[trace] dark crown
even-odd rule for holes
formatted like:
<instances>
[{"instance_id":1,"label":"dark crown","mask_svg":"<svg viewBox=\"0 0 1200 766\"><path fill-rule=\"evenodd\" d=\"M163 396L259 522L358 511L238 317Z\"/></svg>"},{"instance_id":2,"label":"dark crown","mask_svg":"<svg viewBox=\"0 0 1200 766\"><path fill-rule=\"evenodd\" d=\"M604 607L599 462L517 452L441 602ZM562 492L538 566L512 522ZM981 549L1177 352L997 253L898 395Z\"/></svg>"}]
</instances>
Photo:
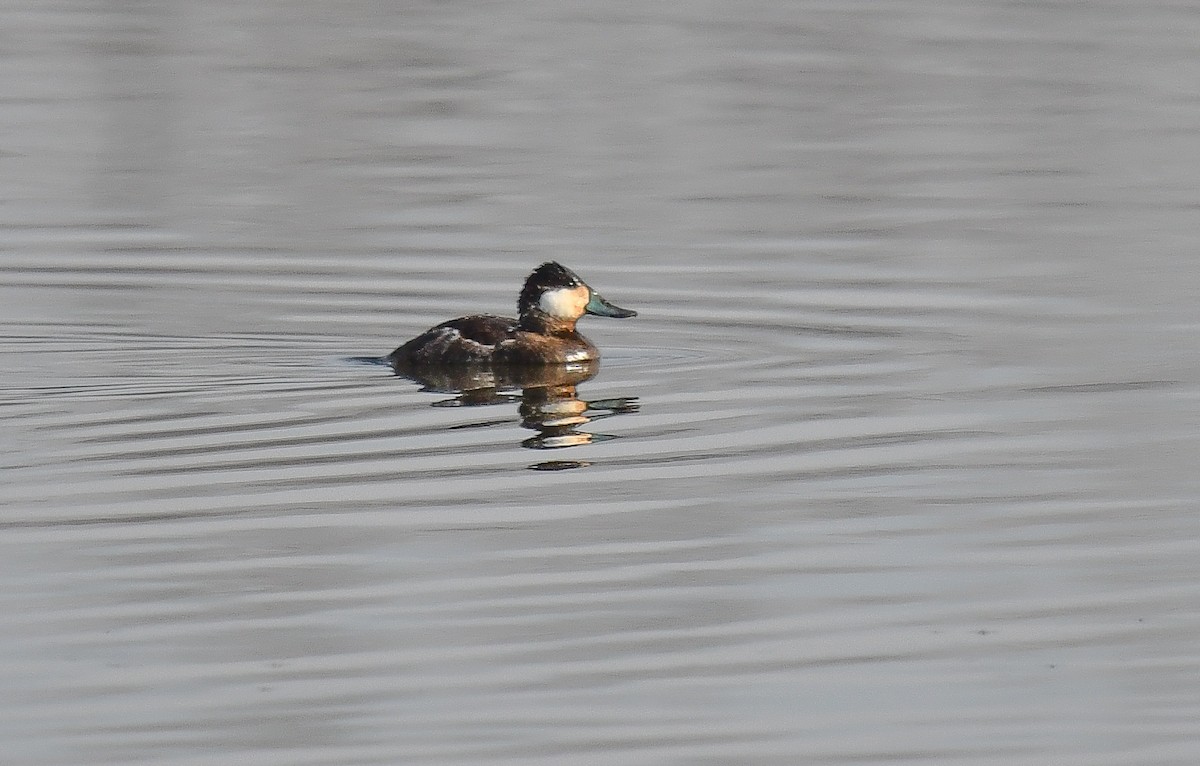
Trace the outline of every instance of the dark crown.
<instances>
[{"instance_id":1,"label":"dark crown","mask_svg":"<svg viewBox=\"0 0 1200 766\"><path fill-rule=\"evenodd\" d=\"M577 287L585 284L573 271L553 261L544 263L534 270L527 279L520 294L518 302L518 311L523 314L529 309L536 308L542 295L550 290Z\"/></svg>"}]
</instances>

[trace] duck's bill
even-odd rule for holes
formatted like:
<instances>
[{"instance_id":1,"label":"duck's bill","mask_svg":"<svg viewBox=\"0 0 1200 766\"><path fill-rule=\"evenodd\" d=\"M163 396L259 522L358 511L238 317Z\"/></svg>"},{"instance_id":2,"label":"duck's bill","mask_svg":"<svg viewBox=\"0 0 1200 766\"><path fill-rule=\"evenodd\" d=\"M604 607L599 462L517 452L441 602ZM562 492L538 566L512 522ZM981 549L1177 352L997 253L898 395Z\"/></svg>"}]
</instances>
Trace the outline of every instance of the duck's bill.
<instances>
[{"instance_id":1,"label":"duck's bill","mask_svg":"<svg viewBox=\"0 0 1200 766\"><path fill-rule=\"evenodd\" d=\"M615 318L626 318L638 315L636 311L621 308L610 303L597 293L592 290L590 299L585 308L586 313L594 315Z\"/></svg>"}]
</instances>

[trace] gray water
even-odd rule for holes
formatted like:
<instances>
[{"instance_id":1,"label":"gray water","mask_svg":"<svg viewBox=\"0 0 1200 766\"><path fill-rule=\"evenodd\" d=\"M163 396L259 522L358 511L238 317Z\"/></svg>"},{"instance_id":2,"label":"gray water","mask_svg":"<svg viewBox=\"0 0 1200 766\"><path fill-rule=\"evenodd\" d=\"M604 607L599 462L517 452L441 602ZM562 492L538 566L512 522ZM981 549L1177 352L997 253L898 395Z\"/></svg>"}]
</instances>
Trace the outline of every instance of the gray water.
<instances>
[{"instance_id":1,"label":"gray water","mask_svg":"<svg viewBox=\"0 0 1200 766\"><path fill-rule=\"evenodd\" d=\"M1186 3L900 2L95 3L7 2L0 10L0 744L5 764L973 764L1187 764L1200 760L1200 444L1200 262L1200 9ZM467 312L511 313L523 276L555 257L639 318L581 323L605 355L599 373L561 401L576 420L566 438L545 440L523 420L518 389L480 407L347 358L384 353L435 322Z\"/></svg>"}]
</instances>

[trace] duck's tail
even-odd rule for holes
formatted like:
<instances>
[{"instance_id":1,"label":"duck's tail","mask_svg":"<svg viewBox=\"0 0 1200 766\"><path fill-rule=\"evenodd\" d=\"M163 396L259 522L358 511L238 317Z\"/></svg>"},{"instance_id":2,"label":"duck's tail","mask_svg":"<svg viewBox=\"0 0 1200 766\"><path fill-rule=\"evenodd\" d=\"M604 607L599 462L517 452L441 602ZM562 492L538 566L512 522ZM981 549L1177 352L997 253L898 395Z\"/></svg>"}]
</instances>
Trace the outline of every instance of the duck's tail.
<instances>
[{"instance_id":1,"label":"duck's tail","mask_svg":"<svg viewBox=\"0 0 1200 766\"><path fill-rule=\"evenodd\" d=\"M389 356L353 356L345 358L345 361L354 364L381 366L391 366L391 361Z\"/></svg>"}]
</instances>

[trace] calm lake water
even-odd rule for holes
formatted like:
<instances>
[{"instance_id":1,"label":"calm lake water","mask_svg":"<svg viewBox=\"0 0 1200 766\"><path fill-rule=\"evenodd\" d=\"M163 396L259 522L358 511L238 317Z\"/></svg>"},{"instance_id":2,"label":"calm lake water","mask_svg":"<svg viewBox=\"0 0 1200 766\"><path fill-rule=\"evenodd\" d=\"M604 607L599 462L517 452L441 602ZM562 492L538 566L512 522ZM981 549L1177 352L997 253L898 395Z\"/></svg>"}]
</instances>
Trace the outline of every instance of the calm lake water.
<instances>
[{"instance_id":1,"label":"calm lake water","mask_svg":"<svg viewBox=\"0 0 1200 766\"><path fill-rule=\"evenodd\" d=\"M1200 758L1200 258L1200 7L1172 2L491 2L65 2L7 2L0 10L0 734L5 764L329 765L390 764L970 764L1196 764ZM639 318L580 325L605 353L598 375L548 400L515 387L484 398L430 390L349 357L382 354L433 323L467 312L511 313L525 274L553 257ZM568 422L538 429L548 409Z\"/></svg>"}]
</instances>

